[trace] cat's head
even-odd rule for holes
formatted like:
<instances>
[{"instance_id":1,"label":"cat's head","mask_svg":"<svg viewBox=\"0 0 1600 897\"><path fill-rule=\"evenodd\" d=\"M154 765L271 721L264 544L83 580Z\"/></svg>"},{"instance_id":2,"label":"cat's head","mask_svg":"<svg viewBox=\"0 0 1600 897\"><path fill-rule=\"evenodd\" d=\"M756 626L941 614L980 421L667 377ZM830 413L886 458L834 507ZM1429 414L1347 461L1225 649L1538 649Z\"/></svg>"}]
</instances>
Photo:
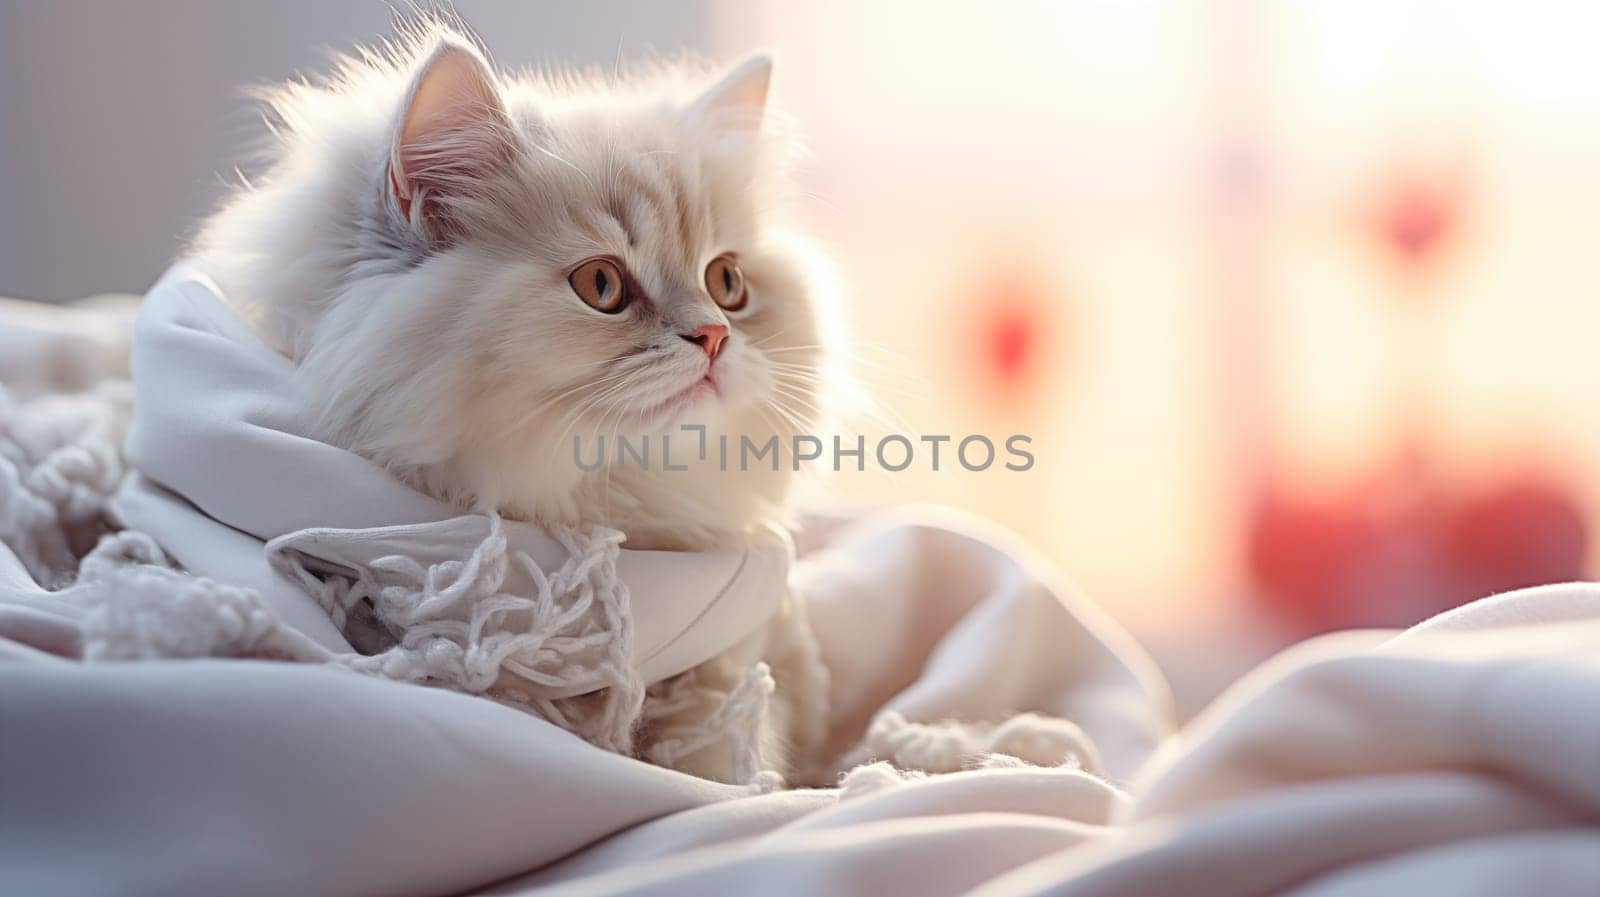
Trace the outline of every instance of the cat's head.
<instances>
[{"instance_id":1,"label":"cat's head","mask_svg":"<svg viewBox=\"0 0 1600 897\"><path fill-rule=\"evenodd\" d=\"M326 85L296 85L274 98L287 136L269 175L212 221L202 245L231 270L267 335L298 359L324 434L455 500L503 505L551 517L594 516L568 505L584 501L572 447L574 436L657 433L700 422L714 432L787 437L816 420L825 346L810 260L782 225L791 150L765 109L771 63L757 56L718 78L696 80L671 71L633 83L499 75L472 42L437 30L391 58L354 61Z\"/></svg>"},{"instance_id":2,"label":"cat's head","mask_svg":"<svg viewBox=\"0 0 1600 897\"><path fill-rule=\"evenodd\" d=\"M540 85L501 84L476 50L463 42L445 38L420 66L397 124L384 180L393 224L418 255L414 276L438 292L428 300L454 309L452 323L472 317L460 304L471 303L487 328L473 334L486 387L507 394L531 389L530 404L569 396L573 413L615 417L619 424L649 427L676 420L691 410L747 406L769 400L779 356L762 351L816 344L815 324L786 258L773 258L763 226L764 204L776 199L762 167L773 149L760 134L771 66L766 57L753 58L687 102L664 96L541 96Z\"/></svg>"}]
</instances>

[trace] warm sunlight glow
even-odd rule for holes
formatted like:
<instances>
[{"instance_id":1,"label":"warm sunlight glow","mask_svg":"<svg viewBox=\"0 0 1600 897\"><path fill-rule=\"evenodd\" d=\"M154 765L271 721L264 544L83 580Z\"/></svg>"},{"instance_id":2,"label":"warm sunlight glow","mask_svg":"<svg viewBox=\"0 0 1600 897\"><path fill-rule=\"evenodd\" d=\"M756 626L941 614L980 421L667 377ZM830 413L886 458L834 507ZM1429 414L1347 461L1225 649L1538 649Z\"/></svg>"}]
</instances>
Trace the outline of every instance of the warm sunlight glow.
<instances>
[{"instance_id":1,"label":"warm sunlight glow","mask_svg":"<svg viewBox=\"0 0 1600 897\"><path fill-rule=\"evenodd\" d=\"M1600 331L1600 258L1590 248L1600 146L1600 7L1585 3L1309 2L1292 3L1010 3L959 17L908 4L817 4L768 8L760 24L730 15L723 38L730 46L775 45L789 67L777 90L799 119L816 123L811 215L836 248L854 293L847 304L883 403L917 432L1030 432L1043 447L1038 470L1009 476L857 477L849 492L882 501L911 495L973 507L1028 533L1104 600L1172 608L1243 588L1244 533L1266 488L1368 480L1400 452L1422 453L1429 478L1459 490L1529 460L1581 482L1586 500L1600 497L1588 460L1600 456L1600 415L1592 410L1590 335ZM996 381L971 349L1024 305L1036 355L1024 377Z\"/></svg>"}]
</instances>

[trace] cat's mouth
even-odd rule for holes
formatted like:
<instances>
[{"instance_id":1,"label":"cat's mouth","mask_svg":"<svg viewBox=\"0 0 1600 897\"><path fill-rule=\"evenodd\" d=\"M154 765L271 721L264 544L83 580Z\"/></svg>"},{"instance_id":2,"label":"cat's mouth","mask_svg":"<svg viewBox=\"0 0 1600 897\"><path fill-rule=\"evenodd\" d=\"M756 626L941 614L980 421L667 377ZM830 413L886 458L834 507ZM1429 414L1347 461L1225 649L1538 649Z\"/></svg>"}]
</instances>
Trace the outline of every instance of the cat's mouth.
<instances>
[{"instance_id":1,"label":"cat's mouth","mask_svg":"<svg viewBox=\"0 0 1600 897\"><path fill-rule=\"evenodd\" d=\"M721 395L721 389L709 370L705 375L687 387L661 402L638 413L637 417L641 423L652 424L669 424L675 421L681 414L708 397Z\"/></svg>"}]
</instances>

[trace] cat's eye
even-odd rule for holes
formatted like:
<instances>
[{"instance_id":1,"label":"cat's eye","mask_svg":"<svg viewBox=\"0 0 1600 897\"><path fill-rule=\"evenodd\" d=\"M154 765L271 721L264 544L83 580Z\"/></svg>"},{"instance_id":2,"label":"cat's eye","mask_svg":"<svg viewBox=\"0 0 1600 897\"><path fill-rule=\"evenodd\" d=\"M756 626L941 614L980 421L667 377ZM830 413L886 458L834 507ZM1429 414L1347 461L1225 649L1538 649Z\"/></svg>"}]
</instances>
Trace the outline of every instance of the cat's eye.
<instances>
[{"instance_id":1,"label":"cat's eye","mask_svg":"<svg viewBox=\"0 0 1600 897\"><path fill-rule=\"evenodd\" d=\"M729 255L721 255L711 261L705 271L705 285L712 299L721 307L730 311L737 311L744 307L748 299L744 276L736 261Z\"/></svg>"},{"instance_id":2,"label":"cat's eye","mask_svg":"<svg viewBox=\"0 0 1600 897\"><path fill-rule=\"evenodd\" d=\"M583 263L569 275L568 281L573 290L586 304L599 311L609 314L619 313L627 306L629 299L625 280L618 264L610 259L598 258Z\"/></svg>"}]
</instances>

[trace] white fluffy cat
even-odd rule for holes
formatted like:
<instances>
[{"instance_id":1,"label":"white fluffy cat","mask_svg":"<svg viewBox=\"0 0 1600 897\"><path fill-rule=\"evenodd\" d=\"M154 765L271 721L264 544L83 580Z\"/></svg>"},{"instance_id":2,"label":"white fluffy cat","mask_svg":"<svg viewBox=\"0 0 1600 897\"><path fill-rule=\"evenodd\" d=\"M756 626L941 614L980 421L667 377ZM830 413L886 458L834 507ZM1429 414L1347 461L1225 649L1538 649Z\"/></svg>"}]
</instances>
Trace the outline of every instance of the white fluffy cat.
<instances>
[{"instance_id":1,"label":"white fluffy cat","mask_svg":"<svg viewBox=\"0 0 1600 897\"><path fill-rule=\"evenodd\" d=\"M314 83L293 83L268 93L275 140L266 170L205 223L196 247L206 268L270 343L295 361L321 437L369 457L418 488L463 507L548 523L601 524L623 530L631 548L722 547L781 517L790 485L792 436L816 425L829 335L815 281L816 259L783 224L791 146L764 111L771 65L761 56L706 87L677 69L627 81L497 74L474 43L435 22L413 27L396 47L343 60L334 77ZM637 436L674 432L673 461L689 471L608 463L587 472L575 461L574 437L593 455L597 436ZM681 423L705 424L709 437L779 438L783 463L720 470L715 451L700 462ZM690 674L732 676L773 648L759 642ZM724 758L710 756L678 765L726 779Z\"/></svg>"}]
</instances>

